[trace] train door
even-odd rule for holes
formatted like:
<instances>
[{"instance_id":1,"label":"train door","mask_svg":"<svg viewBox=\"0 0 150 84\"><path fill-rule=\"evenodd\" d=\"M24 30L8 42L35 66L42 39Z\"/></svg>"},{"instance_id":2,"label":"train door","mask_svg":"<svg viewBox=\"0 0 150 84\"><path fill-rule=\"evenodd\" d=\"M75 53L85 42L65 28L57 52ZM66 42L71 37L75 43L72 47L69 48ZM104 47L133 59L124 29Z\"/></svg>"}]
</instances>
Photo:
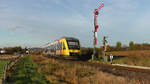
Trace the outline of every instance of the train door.
<instances>
[{"instance_id":1,"label":"train door","mask_svg":"<svg viewBox=\"0 0 150 84\"><path fill-rule=\"evenodd\" d=\"M69 51L67 47L68 46L66 42L64 40L63 45L63 52L65 56L68 56L69 55Z\"/></svg>"},{"instance_id":2,"label":"train door","mask_svg":"<svg viewBox=\"0 0 150 84\"><path fill-rule=\"evenodd\" d=\"M60 50L62 56L63 54L63 42L59 43L61 44L61 52Z\"/></svg>"},{"instance_id":3,"label":"train door","mask_svg":"<svg viewBox=\"0 0 150 84\"><path fill-rule=\"evenodd\" d=\"M54 54L56 57L56 42L54 45Z\"/></svg>"}]
</instances>

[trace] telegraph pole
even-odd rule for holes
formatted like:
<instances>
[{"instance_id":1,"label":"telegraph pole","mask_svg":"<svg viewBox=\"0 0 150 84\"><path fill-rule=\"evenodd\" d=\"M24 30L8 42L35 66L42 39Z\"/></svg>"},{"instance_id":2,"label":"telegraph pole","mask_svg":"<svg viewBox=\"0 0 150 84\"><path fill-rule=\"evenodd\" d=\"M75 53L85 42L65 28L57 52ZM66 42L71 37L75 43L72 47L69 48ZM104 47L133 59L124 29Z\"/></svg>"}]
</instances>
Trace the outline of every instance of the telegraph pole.
<instances>
[{"instance_id":1,"label":"telegraph pole","mask_svg":"<svg viewBox=\"0 0 150 84\"><path fill-rule=\"evenodd\" d=\"M93 43L94 47L92 56L92 60L94 60L96 54L96 50L97 40L97 31L98 27L97 20L100 9L104 7L104 6L103 2L100 7L97 9L95 9L94 14L94 33L93 31L94 35L94 39Z\"/></svg>"}]
</instances>

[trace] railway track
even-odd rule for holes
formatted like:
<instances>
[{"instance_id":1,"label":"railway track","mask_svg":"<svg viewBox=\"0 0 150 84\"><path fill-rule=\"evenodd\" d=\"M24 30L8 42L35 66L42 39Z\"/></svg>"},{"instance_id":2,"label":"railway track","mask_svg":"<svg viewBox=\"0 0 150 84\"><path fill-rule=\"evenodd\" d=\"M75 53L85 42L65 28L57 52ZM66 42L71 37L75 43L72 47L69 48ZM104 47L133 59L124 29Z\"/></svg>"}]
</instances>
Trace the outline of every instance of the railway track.
<instances>
[{"instance_id":1,"label":"railway track","mask_svg":"<svg viewBox=\"0 0 150 84\"><path fill-rule=\"evenodd\" d=\"M0 55L0 60L3 60L14 59L20 56L21 55Z\"/></svg>"}]
</instances>

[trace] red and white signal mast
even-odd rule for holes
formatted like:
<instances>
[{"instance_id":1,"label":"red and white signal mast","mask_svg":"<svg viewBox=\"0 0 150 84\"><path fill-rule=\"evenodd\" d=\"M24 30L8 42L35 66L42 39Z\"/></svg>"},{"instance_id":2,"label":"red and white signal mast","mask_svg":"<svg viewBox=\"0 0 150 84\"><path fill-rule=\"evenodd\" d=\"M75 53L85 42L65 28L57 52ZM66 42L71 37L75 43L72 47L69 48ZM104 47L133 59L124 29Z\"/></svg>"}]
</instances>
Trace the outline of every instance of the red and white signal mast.
<instances>
[{"instance_id":1,"label":"red and white signal mast","mask_svg":"<svg viewBox=\"0 0 150 84\"><path fill-rule=\"evenodd\" d=\"M94 48L92 58L93 61L94 59L94 57L96 53L96 49L97 41L97 31L98 27L97 20L99 12L101 9L101 8L105 7L104 6L103 2L100 7L97 9L95 9L94 14L94 28L95 26L94 31L94 41L93 45L94 43Z\"/></svg>"}]
</instances>

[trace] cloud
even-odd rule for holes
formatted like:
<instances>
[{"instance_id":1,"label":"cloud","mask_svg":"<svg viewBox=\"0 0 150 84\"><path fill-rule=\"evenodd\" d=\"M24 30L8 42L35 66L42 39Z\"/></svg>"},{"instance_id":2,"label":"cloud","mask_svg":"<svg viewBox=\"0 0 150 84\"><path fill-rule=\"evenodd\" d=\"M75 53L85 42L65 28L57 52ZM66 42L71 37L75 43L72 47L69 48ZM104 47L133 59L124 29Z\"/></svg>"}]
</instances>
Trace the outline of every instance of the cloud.
<instances>
[{"instance_id":1,"label":"cloud","mask_svg":"<svg viewBox=\"0 0 150 84\"><path fill-rule=\"evenodd\" d=\"M111 0L107 1L107 2L112 5L109 6L114 6L112 7L117 8L123 10L129 10L136 9L138 7L139 3L138 2L140 1L136 0Z\"/></svg>"},{"instance_id":2,"label":"cloud","mask_svg":"<svg viewBox=\"0 0 150 84\"><path fill-rule=\"evenodd\" d=\"M8 5L8 9L7 10L7 5L0 6L0 18L1 19L0 26L1 30L4 30L1 28L6 28L10 31L16 31L11 33L13 33L17 36L23 32L23 36L26 36L28 40L35 41L37 38L40 44L40 41L44 41L49 42L47 41L58 39L59 37L66 36L74 36L80 39L81 39L82 44L88 46L92 45L93 35L92 30L94 29L93 24L93 13L94 9L98 7L101 3L100 1L86 0L79 0L75 1L67 0L61 1L63 0L41 0L37 2L35 1L37 0L31 0L31 3L26 6L27 2L25 3L21 2L14 7L12 7L16 4L12 4ZM105 0L104 2L105 6L100 12L100 14L98 18L98 23L99 27L98 32L98 40L103 38L103 35L109 36L112 41L110 44L117 42L115 41L120 41L134 39L132 40L140 39L138 38L139 33L140 33L144 34L140 37L144 37L144 36L145 31L149 37L148 32L149 22L148 18L150 13L146 15L141 15L139 16L144 16L146 17L138 17L140 13L144 13L140 11L142 11L146 9L140 10L139 4L140 5L142 4L137 0ZM5 9L5 11L2 11L1 9ZM36 42L30 42L32 43L30 44L34 43ZM6 2L9 3L13 3L11 2ZM9 27L6 25L10 25ZM10 24L15 24L13 25Z\"/></svg>"},{"instance_id":3,"label":"cloud","mask_svg":"<svg viewBox=\"0 0 150 84\"><path fill-rule=\"evenodd\" d=\"M9 26L8 29L9 31L13 31L24 28L22 25L11 25L13 26Z\"/></svg>"},{"instance_id":4,"label":"cloud","mask_svg":"<svg viewBox=\"0 0 150 84\"><path fill-rule=\"evenodd\" d=\"M4 4L0 4L0 13L6 12L8 10L8 6Z\"/></svg>"},{"instance_id":5,"label":"cloud","mask_svg":"<svg viewBox=\"0 0 150 84\"><path fill-rule=\"evenodd\" d=\"M132 25L136 25L135 22L136 24L136 20L138 17L137 12L139 12L138 9L140 5L139 1L137 0L111 0L107 1L105 0L105 3L104 1L105 6L100 13L100 16L98 18L98 24L101 25L102 23L103 27L102 25L102 32L98 35L101 36L100 39L101 37L102 39L102 35L106 35L107 36L111 38L109 39L112 39L110 43L110 44L114 44L116 41L120 41L126 44L127 44L127 41L139 39L140 38L135 38L138 36L136 36L137 34L134 35L133 32L134 31L138 28L140 27L133 28L136 27ZM104 34L101 34L102 33Z\"/></svg>"},{"instance_id":6,"label":"cloud","mask_svg":"<svg viewBox=\"0 0 150 84\"><path fill-rule=\"evenodd\" d=\"M9 7L5 4L0 4L0 9L5 9Z\"/></svg>"},{"instance_id":7,"label":"cloud","mask_svg":"<svg viewBox=\"0 0 150 84\"><path fill-rule=\"evenodd\" d=\"M74 3L77 3L72 1L68 2L69 0L62 1L60 0L52 0L54 4L56 4L57 7L61 7L63 8L61 9L66 11L66 13L64 13L60 16L53 15L51 18L51 16L47 16L52 20L45 20L47 24L49 24L50 29L46 29L39 31L31 31L34 32L41 32L41 35L43 31L46 37L47 34L48 38L50 36L49 34L50 32L52 37L53 35L53 38L58 38L59 36L68 35L76 36L80 38L85 43L83 43L84 45L87 40L91 39L93 33L89 33L93 31L93 11L96 6L97 8L97 4L100 5L94 1L93 6L91 3L87 3L86 4L86 0L84 0L85 3L82 3L82 4L78 6L74 6ZM110 35L111 38L112 36L113 41L120 40L123 38L121 37L126 35L126 33L130 33L129 30L131 28L130 24L131 25L130 21L132 21L131 18L134 19L134 17L132 17L133 12L135 12L138 7L138 3L137 0L131 1L133 0L110 0L105 2L104 1L105 7L100 11L100 15L98 18L98 23L100 27L102 23L104 28L102 28L98 30L99 36L99 38L102 38L102 35L99 35L102 33L106 35ZM89 9L85 8L83 8L80 6L85 4L86 6L84 7L88 7L89 5ZM117 35L121 33L122 33L122 36L119 36L121 35ZM66 2L70 3L72 4L66 4ZM129 38L125 38L126 41ZM51 31L46 31L46 30L50 30ZM79 10L82 9L82 11ZM85 38L87 39L84 38L87 37L89 38ZM82 8L77 8L80 7ZM127 36L128 37L130 34ZM69 14L68 12L69 10ZM126 26L123 26L124 25ZM56 33L53 33L54 32Z\"/></svg>"}]
</instances>

